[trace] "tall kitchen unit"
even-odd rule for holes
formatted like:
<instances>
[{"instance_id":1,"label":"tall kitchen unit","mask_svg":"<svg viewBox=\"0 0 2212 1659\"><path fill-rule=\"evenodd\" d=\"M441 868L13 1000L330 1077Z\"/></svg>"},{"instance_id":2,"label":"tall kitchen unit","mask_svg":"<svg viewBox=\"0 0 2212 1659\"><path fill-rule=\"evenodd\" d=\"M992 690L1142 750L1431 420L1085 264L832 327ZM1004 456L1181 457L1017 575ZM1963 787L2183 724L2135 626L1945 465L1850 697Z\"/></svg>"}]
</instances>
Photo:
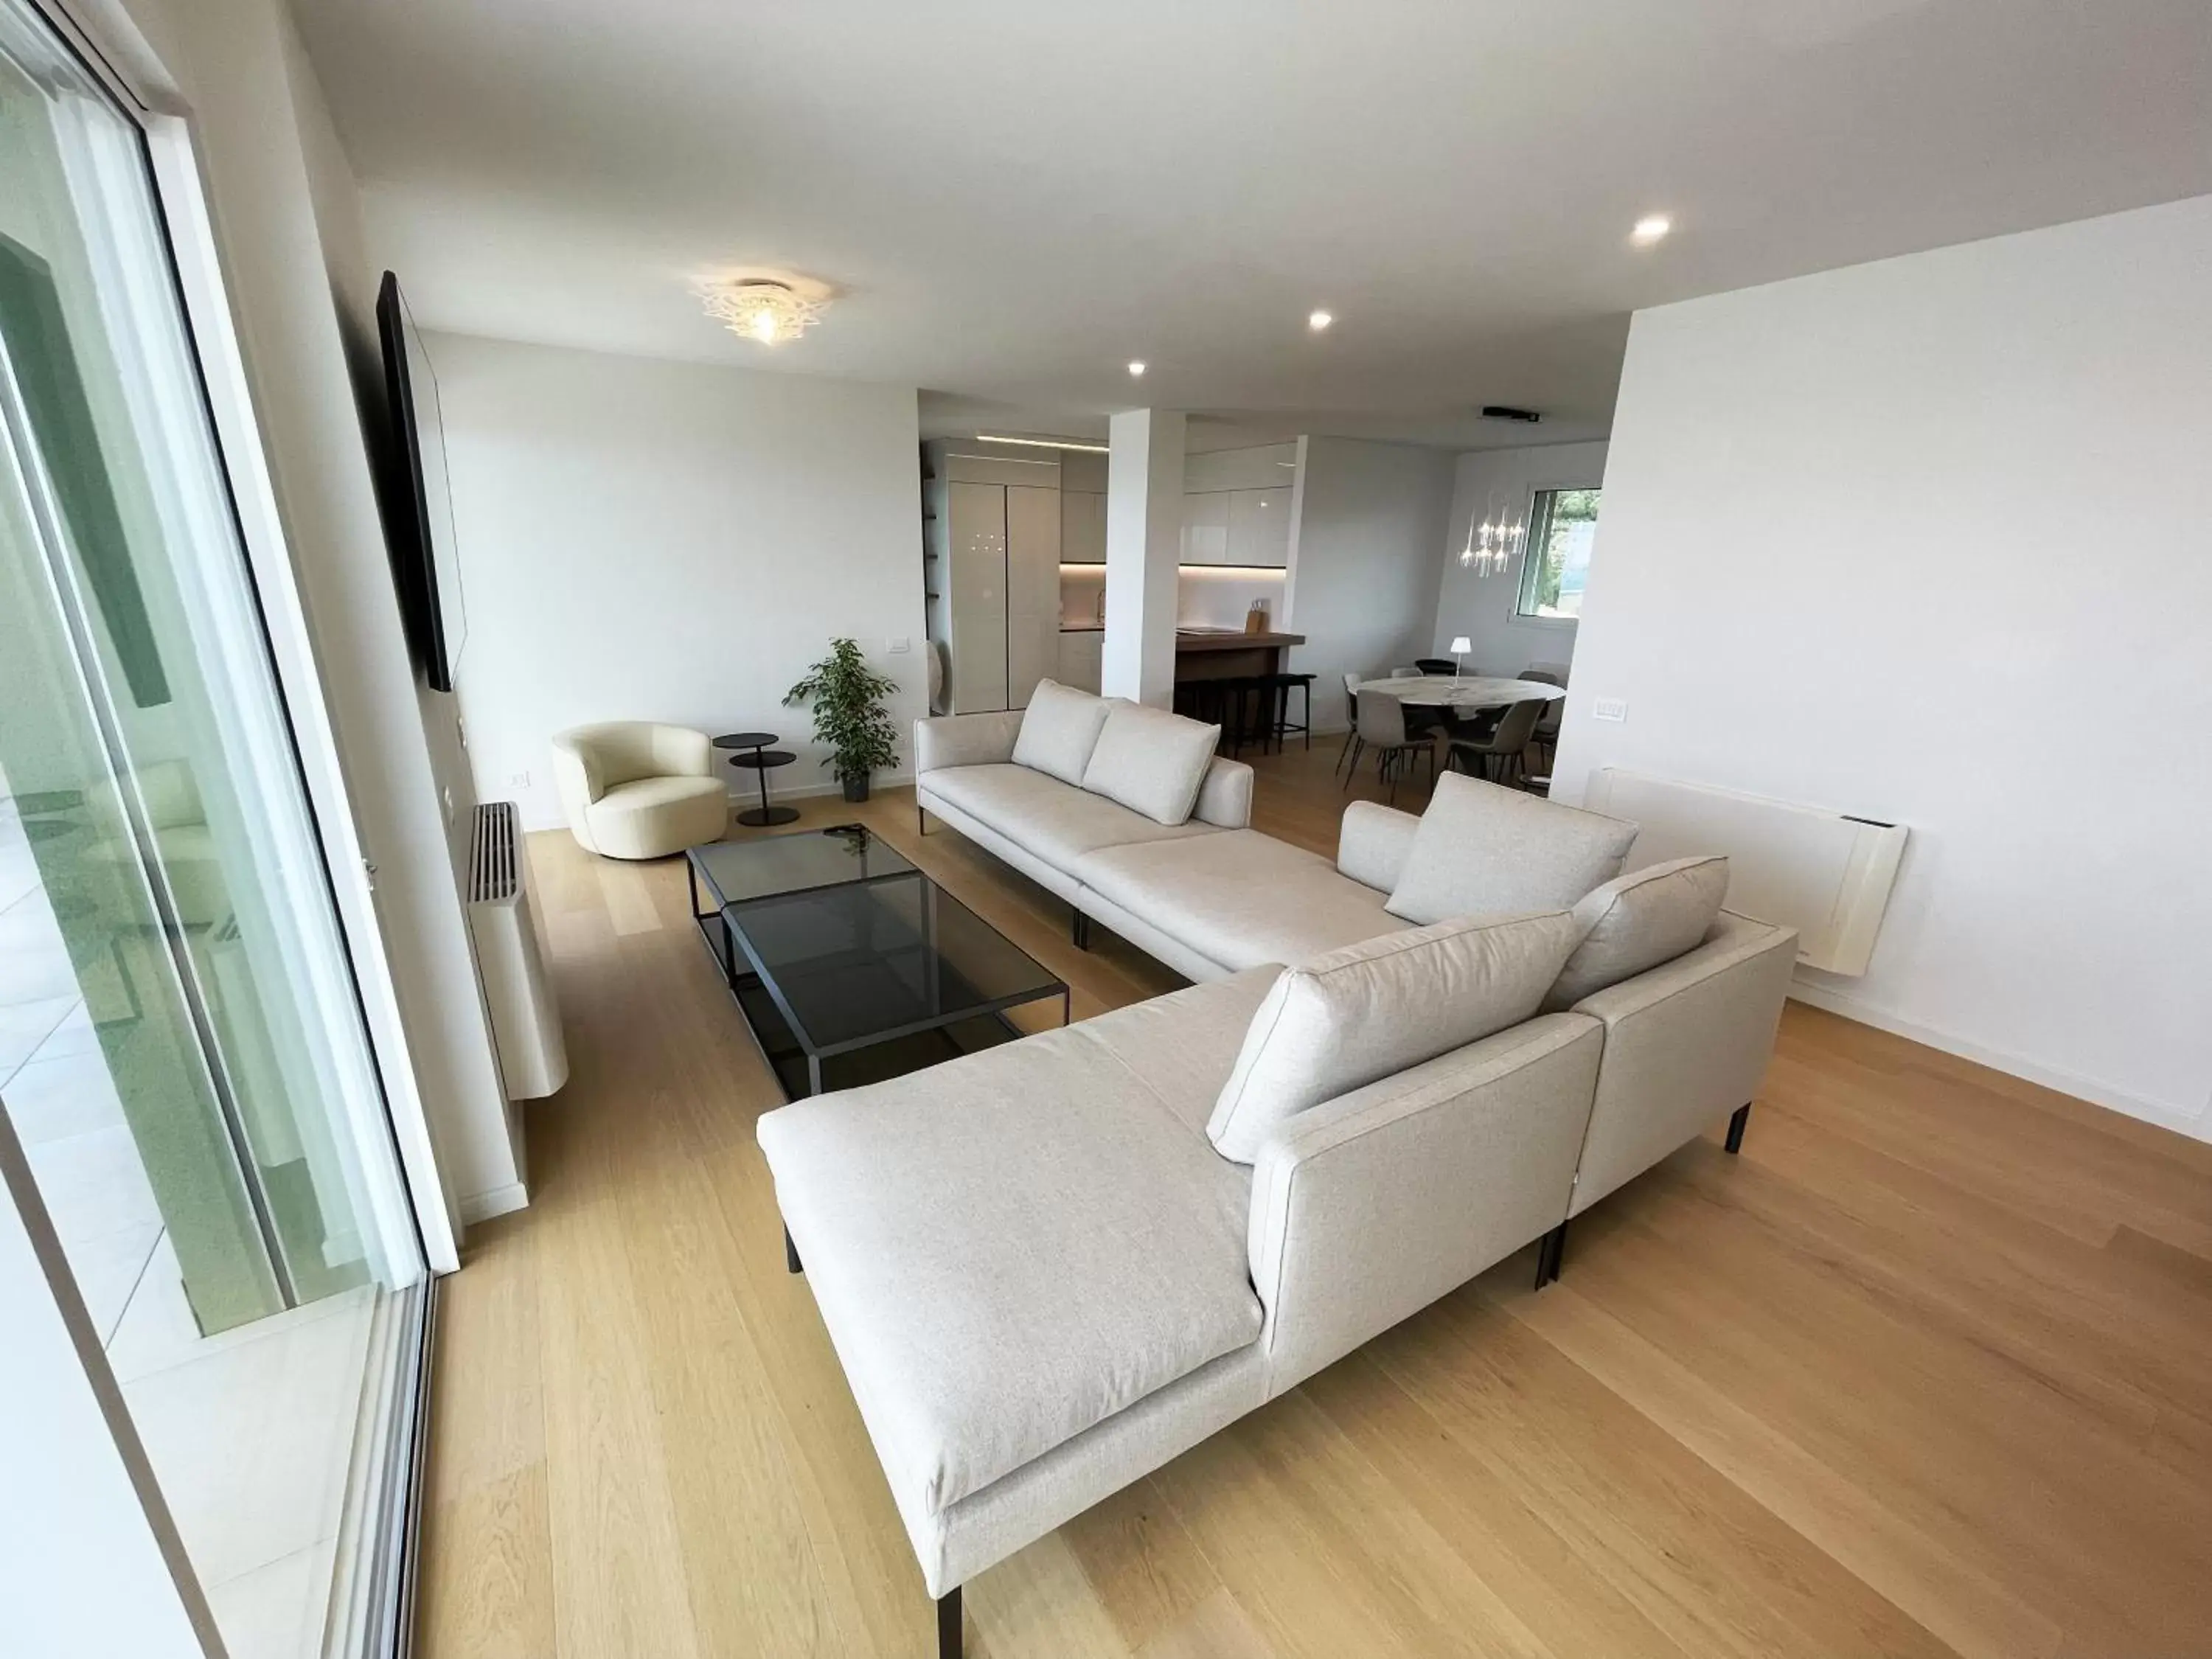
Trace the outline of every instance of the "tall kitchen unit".
<instances>
[{"instance_id":1,"label":"tall kitchen unit","mask_svg":"<svg viewBox=\"0 0 2212 1659\"><path fill-rule=\"evenodd\" d=\"M945 663L939 712L960 714L1025 708L1038 681L1056 672L1059 648L1061 510L1060 461L981 454L972 444L955 440L925 444L924 543L929 637Z\"/></svg>"}]
</instances>

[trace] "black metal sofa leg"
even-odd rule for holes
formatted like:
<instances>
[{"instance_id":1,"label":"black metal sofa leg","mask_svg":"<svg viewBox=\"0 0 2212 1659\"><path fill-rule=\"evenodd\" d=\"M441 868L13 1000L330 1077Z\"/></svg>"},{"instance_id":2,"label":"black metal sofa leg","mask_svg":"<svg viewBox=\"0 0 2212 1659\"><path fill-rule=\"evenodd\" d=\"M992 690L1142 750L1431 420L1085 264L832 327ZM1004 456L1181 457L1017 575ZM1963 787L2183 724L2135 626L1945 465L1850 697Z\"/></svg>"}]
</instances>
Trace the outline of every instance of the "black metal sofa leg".
<instances>
[{"instance_id":1,"label":"black metal sofa leg","mask_svg":"<svg viewBox=\"0 0 2212 1659\"><path fill-rule=\"evenodd\" d=\"M787 1226L784 1230L784 1241L786 1248L787 1271L793 1275L803 1273L803 1264Z\"/></svg>"},{"instance_id":2,"label":"black metal sofa leg","mask_svg":"<svg viewBox=\"0 0 2212 1659\"><path fill-rule=\"evenodd\" d=\"M1079 948L1087 951L1090 947L1091 918L1079 909L1072 909L1072 920L1071 936L1073 944Z\"/></svg>"},{"instance_id":3,"label":"black metal sofa leg","mask_svg":"<svg viewBox=\"0 0 2212 1659\"><path fill-rule=\"evenodd\" d=\"M939 1659L962 1659L963 1644L961 1589L956 1587L936 1600Z\"/></svg>"},{"instance_id":4,"label":"black metal sofa leg","mask_svg":"<svg viewBox=\"0 0 2212 1659\"><path fill-rule=\"evenodd\" d=\"M1730 1118L1725 1141L1725 1151L1730 1154L1739 1154L1752 1106L1751 1103L1747 1103L1734 1112Z\"/></svg>"},{"instance_id":5,"label":"black metal sofa leg","mask_svg":"<svg viewBox=\"0 0 2212 1659\"><path fill-rule=\"evenodd\" d=\"M1558 1279L1563 1262L1564 1245L1569 1224L1565 1221L1544 1235L1539 1242L1539 1255L1534 1288L1540 1291L1548 1284Z\"/></svg>"}]
</instances>

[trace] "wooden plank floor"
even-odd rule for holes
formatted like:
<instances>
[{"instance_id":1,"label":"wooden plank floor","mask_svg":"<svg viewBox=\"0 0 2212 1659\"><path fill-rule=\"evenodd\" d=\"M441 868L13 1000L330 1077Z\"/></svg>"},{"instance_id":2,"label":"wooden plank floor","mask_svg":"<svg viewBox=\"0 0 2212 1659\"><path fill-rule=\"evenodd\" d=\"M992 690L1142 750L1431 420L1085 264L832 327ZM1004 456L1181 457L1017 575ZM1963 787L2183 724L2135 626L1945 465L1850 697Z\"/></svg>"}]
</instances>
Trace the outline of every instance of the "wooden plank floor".
<instances>
[{"instance_id":1,"label":"wooden plank floor","mask_svg":"<svg viewBox=\"0 0 2212 1659\"><path fill-rule=\"evenodd\" d=\"M1793 1005L1741 1159L1698 1142L1577 1222L1561 1282L1534 1295L1528 1251L975 1582L967 1591L969 1650L997 1659L1470 1654L1528 1656L1859 1654L2092 1656L2212 1653L2212 1149L1901 1040ZM441 1315L419 1632L430 1659L931 1654L933 1625L921 1577L803 1279L789 1277L753 1121L780 1098L688 922L682 863L607 863L551 834L532 838L574 1070L562 1094L528 1110L533 1207L473 1230ZM1101 930L1091 955L1067 945L1066 907L941 827L917 842L910 790L859 807L805 802L810 823L866 819L1072 984L1078 1018L1171 988L1174 975ZM1327 771L1334 742L1262 763L1259 827L1328 850L1343 799Z\"/></svg>"}]
</instances>

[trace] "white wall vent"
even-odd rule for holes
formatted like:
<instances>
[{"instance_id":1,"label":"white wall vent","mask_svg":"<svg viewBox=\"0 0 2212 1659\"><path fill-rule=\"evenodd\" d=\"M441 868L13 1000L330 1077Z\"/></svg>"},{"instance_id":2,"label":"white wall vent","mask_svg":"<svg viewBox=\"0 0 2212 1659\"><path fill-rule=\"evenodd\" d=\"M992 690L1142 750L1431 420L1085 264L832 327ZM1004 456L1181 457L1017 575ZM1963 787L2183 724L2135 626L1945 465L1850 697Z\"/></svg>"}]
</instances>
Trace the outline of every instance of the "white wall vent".
<instances>
[{"instance_id":1,"label":"white wall vent","mask_svg":"<svg viewBox=\"0 0 2212 1659\"><path fill-rule=\"evenodd\" d=\"M1905 827L1607 767L1593 774L1583 804L1591 810L1636 822L1641 828L1626 864L1630 870L1698 854L1725 853L1731 861L1727 908L1753 918L1798 929L1800 965L1852 976L1865 973L1908 836Z\"/></svg>"},{"instance_id":2,"label":"white wall vent","mask_svg":"<svg viewBox=\"0 0 2212 1659\"><path fill-rule=\"evenodd\" d=\"M468 890L468 915L477 963L507 1096L519 1100L550 1095L564 1084L568 1070L557 1008L544 964L544 951L530 900L528 870L514 803L502 801L478 805L473 820Z\"/></svg>"}]
</instances>

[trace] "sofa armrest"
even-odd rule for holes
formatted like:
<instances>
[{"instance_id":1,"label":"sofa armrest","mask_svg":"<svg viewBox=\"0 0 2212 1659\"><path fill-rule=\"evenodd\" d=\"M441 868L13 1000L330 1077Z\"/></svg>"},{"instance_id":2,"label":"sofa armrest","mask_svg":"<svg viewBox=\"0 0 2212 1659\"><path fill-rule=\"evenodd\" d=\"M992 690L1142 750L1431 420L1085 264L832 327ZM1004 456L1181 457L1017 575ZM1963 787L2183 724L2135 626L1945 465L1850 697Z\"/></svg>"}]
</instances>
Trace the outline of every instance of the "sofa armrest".
<instances>
[{"instance_id":1,"label":"sofa armrest","mask_svg":"<svg viewBox=\"0 0 2212 1659\"><path fill-rule=\"evenodd\" d=\"M924 718L914 723L916 775L954 767L1010 762L1022 726L1023 710L1005 711Z\"/></svg>"},{"instance_id":2,"label":"sofa armrest","mask_svg":"<svg viewBox=\"0 0 2212 1659\"><path fill-rule=\"evenodd\" d=\"M1253 769L1245 763L1218 756L1211 760L1194 805L1193 817L1204 823L1227 829L1243 829L1249 825L1254 786Z\"/></svg>"},{"instance_id":3,"label":"sofa armrest","mask_svg":"<svg viewBox=\"0 0 2212 1659\"><path fill-rule=\"evenodd\" d=\"M1584 998L1572 1010L1602 1023L1604 1048L1585 1145L1579 1163L1571 1213L1581 1212L1753 1098L1772 1053L1777 1027L1796 963L1796 932L1723 912L1703 944L1683 956Z\"/></svg>"},{"instance_id":4,"label":"sofa armrest","mask_svg":"<svg viewBox=\"0 0 2212 1659\"><path fill-rule=\"evenodd\" d=\"M1271 1396L1288 1389L1564 1221L1600 1058L1602 1029L1593 1018L1571 1013L1540 1017L1296 1115L1263 1146L1255 1166L1247 1249L1254 1282L1267 1313L1262 1334Z\"/></svg>"},{"instance_id":5,"label":"sofa armrest","mask_svg":"<svg viewBox=\"0 0 2212 1659\"><path fill-rule=\"evenodd\" d=\"M1387 894L1397 886L1420 821L1419 817L1375 803L1356 801L1346 807L1340 823L1337 869L1346 877Z\"/></svg>"}]
</instances>

